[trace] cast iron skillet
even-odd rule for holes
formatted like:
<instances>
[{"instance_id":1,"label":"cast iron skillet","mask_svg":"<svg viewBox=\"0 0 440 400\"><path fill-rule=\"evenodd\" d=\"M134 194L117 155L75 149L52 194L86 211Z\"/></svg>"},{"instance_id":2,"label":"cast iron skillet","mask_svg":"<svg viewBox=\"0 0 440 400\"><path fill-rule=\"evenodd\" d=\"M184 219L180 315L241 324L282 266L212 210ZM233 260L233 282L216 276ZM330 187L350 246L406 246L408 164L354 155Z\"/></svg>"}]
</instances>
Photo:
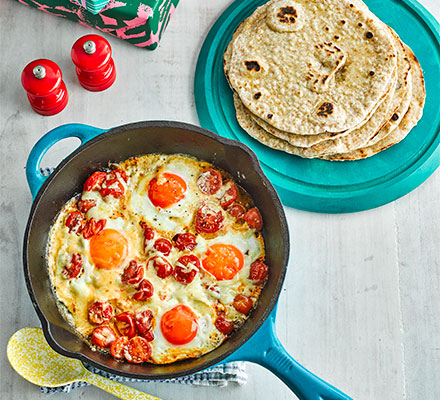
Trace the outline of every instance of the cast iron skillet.
<instances>
[{"instance_id":1,"label":"cast iron skillet","mask_svg":"<svg viewBox=\"0 0 440 400\"><path fill-rule=\"evenodd\" d=\"M32 302L41 321L45 337L53 349L66 356L75 358L111 373L128 377L144 379L158 379L173 378L194 373L221 362L243 360L259 363L272 371L279 377L302 399L350 399L345 395L316 377L293 360L283 348L274 331L275 308L285 275L289 252L289 238L286 220L281 203L273 187L263 173L256 157L250 149L241 143L223 138L201 128L177 122L151 121L120 126L105 132L97 128L76 124L64 125L49 132L34 146L27 163L27 177L34 199L25 233L23 258L26 283ZM66 201L82 190L83 181L96 170L107 166L109 161L116 162L147 153L185 153L210 162L231 173L234 177L250 194L261 212L264 222L263 234L266 245L266 259L270 269L268 281L260 297L258 305L242 328L217 349L197 359L186 360L163 366L119 362L98 352L94 352L76 336L59 313L54 296L51 290L45 260L45 254L48 232L57 213ZM64 160L46 180L39 171L40 161L48 149L58 141L68 137L79 137L83 144Z\"/></svg>"}]
</instances>

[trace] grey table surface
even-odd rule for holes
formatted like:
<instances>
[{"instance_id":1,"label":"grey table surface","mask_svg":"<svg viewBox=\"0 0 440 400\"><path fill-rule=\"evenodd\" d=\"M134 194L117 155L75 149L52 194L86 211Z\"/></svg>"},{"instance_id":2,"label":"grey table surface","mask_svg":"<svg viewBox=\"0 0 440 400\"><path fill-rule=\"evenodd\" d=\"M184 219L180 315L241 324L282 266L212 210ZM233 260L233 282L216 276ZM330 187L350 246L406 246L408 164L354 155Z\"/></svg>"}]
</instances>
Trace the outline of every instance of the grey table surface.
<instances>
[{"instance_id":1,"label":"grey table surface","mask_svg":"<svg viewBox=\"0 0 440 400\"><path fill-rule=\"evenodd\" d=\"M280 300L277 323L280 339L295 358L306 367L359 400L440 400L440 172L439 170L416 190L391 204L370 211L345 215L314 214L286 208L291 238L291 257L285 284ZM70 48L78 37L95 31L71 22L42 13L11 0L0 2L0 144L0 222L0 366L0 399L42 399L47 397L11 369L6 357L6 345L10 336L19 328L40 325L26 291L22 272L21 253L23 233L32 199L25 180L25 163L32 145L48 130L67 122L79 122L105 128L139 120L162 119L178 120L198 124L193 95L193 76L199 49L210 27L231 1L182 0L158 49L153 52L140 49L116 39L107 37L112 45L118 74L117 82L107 91L100 93L87 92L79 86L70 59ZM221 399L291 399L293 394L273 375L259 366L248 364L249 384L222 388L191 387L172 384L138 383L133 386L167 400L200 398ZM52 117L42 117L31 111L20 83L20 71L30 60L49 57L61 66L70 95L69 105L62 113ZM44 166L54 166L79 143L71 139L58 143L43 160ZM68 395L56 394L52 399L112 398L97 388L82 388ZM440 0L420 0L422 4L439 20L440 16Z\"/></svg>"}]
</instances>

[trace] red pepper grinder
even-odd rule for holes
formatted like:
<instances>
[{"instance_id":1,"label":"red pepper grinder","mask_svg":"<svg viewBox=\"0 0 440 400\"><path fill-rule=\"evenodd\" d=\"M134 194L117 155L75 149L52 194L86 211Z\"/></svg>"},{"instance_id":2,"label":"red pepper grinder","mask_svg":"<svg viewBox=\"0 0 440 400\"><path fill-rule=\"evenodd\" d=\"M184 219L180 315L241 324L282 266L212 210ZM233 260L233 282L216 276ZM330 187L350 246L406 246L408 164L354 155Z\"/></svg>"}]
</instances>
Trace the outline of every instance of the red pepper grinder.
<instances>
[{"instance_id":1,"label":"red pepper grinder","mask_svg":"<svg viewBox=\"0 0 440 400\"><path fill-rule=\"evenodd\" d=\"M38 59L28 64L24 69L21 76L21 80L23 87L26 91L32 109L39 114L47 116L54 115L62 111L66 106L68 102L68 95L64 81L62 79L62 73L57 64L50 60L46 59Z\"/></svg>"},{"instance_id":2,"label":"red pepper grinder","mask_svg":"<svg viewBox=\"0 0 440 400\"><path fill-rule=\"evenodd\" d=\"M116 72L114 62L111 56L112 54L111 46L106 39L98 35L90 34L79 38L74 44L71 51L72 60L76 67L76 71L80 84L86 89L92 91L101 91L106 89L112 85L116 78Z\"/></svg>"}]
</instances>

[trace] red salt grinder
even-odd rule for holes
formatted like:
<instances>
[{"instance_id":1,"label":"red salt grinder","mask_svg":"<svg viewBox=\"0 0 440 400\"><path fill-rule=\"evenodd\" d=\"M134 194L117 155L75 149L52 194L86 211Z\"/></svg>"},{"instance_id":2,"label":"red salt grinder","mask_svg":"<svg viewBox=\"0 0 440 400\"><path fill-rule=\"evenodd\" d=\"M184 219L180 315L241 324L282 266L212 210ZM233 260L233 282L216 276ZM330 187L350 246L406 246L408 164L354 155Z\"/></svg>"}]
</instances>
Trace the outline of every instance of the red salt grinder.
<instances>
[{"instance_id":1,"label":"red salt grinder","mask_svg":"<svg viewBox=\"0 0 440 400\"><path fill-rule=\"evenodd\" d=\"M68 102L68 95L64 81L62 79L62 73L57 64L50 60L46 59L38 59L29 63L24 69L21 76L22 87L26 90L28 99L33 110L39 114L47 116L54 115L62 111L66 106Z\"/></svg>"},{"instance_id":2,"label":"red salt grinder","mask_svg":"<svg viewBox=\"0 0 440 400\"><path fill-rule=\"evenodd\" d=\"M92 91L101 91L106 89L112 85L116 78L116 72L114 62L111 56L112 54L111 46L106 39L98 35L90 34L82 37L77 40L72 47L71 54L72 60L76 67L76 71L80 84L86 89Z\"/></svg>"}]
</instances>

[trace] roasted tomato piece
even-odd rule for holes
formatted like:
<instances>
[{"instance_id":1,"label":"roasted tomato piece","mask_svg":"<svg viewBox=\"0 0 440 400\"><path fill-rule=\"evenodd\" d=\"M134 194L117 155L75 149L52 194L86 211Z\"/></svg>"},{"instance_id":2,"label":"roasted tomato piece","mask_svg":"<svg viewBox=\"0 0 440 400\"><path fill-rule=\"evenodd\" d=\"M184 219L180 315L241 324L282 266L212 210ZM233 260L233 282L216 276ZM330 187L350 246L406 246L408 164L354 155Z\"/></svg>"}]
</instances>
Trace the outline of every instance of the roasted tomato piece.
<instances>
[{"instance_id":1,"label":"roasted tomato piece","mask_svg":"<svg viewBox=\"0 0 440 400\"><path fill-rule=\"evenodd\" d=\"M112 342L110 350L113 357L117 359L120 359L124 357L124 352L126 347L128 343L128 338L124 336L122 336Z\"/></svg>"},{"instance_id":2,"label":"roasted tomato piece","mask_svg":"<svg viewBox=\"0 0 440 400\"><path fill-rule=\"evenodd\" d=\"M199 208L196 213L195 222L195 228L198 233L214 233L221 229L224 217L222 211L218 207L213 204L204 202Z\"/></svg>"},{"instance_id":3,"label":"roasted tomato piece","mask_svg":"<svg viewBox=\"0 0 440 400\"><path fill-rule=\"evenodd\" d=\"M77 205L79 210L83 213L85 214L92 208L96 206L96 201L91 199L83 199L85 200L80 200Z\"/></svg>"},{"instance_id":4,"label":"roasted tomato piece","mask_svg":"<svg viewBox=\"0 0 440 400\"><path fill-rule=\"evenodd\" d=\"M159 256L154 256L148 261L149 265L151 263L156 270L157 276L158 276L163 279L167 277L172 274L173 270L173 268L171 264L163 257Z\"/></svg>"},{"instance_id":5,"label":"roasted tomato piece","mask_svg":"<svg viewBox=\"0 0 440 400\"><path fill-rule=\"evenodd\" d=\"M262 283L266 280L268 273L268 266L261 260L256 260L251 264L250 268L249 279L256 282L257 283Z\"/></svg>"},{"instance_id":6,"label":"roasted tomato piece","mask_svg":"<svg viewBox=\"0 0 440 400\"><path fill-rule=\"evenodd\" d=\"M123 185L119 179L114 178L112 179L107 179L102 183L100 191L101 196L104 197L111 195L115 198L120 198L124 195L125 189Z\"/></svg>"},{"instance_id":7,"label":"roasted tomato piece","mask_svg":"<svg viewBox=\"0 0 440 400\"><path fill-rule=\"evenodd\" d=\"M263 222L262 217L257 207L253 207L246 212L243 218L244 218L248 225L251 229L255 229L256 231L260 231L263 227Z\"/></svg>"},{"instance_id":8,"label":"roasted tomato piece","mask_svg":"<svg viewBox=\"0 0 440 400\"><path fill-rule=\"evenodd\" d=\"M124 270L121 279L123 283L128 284L135 284L139 283L142 279L144 275L144 270L143 266L139 264L136 260L132 260L129 264Z\"/></svg>"},{"instance_id":9,"label":"roasted tomato piece","mask_svg":"<svg viewBox=\"0 0 440 400\"><path fill-rule=\"evenodd\" d=\"M145 339L138 336L136 336L130 339L124 349L123 353L125 358L128 362L135 363L140 363L148 361L152 351L152 348L149 342Z\"/></svg>"},{"instance_id":10,"label":"roasted tomato piece","mask_svg":"<svg viewBox=\"0 0 440 400\"><path fill-rule=\"evenodd\" d=\"M116 169L114 170L113 170L108 173L107 174L107 179L122 179L126 184L128 181L128 177L125 171L120 169Z\"/></svg>"},{"instance_id":11,"label":"roasted tomato piece","mask_svg":"<svg viewBox=\"0 0 440 400\"><path fill-rule=\"evenodd\" d=\"M91 191L99 188L106 177L107 173L100 171L96 171L98 172L93 173L86 181L83 188L84 191Z\"/></svg>"},{"instance_id":12,"label":"roasted tomato piece","mask_svg":"<svg viewBox=\"0 0 440 400\"><path fill-rule=\"evenodd\" d=\"M82 257L79 253L74 253L73 255L72 253L71 261L69 265L64 267L62 274L65 279L69 279L76 278L83 272L82 263Z\"/></svg>"},{"instance_id":13,"label":"roasted tomato piece","mask_svg":"<svg viewBox=\"0 0 440 400\"><path fill-rule=\"evenodd\" d=\"M100 325L111 320L113 316L114 312L113 308L109 302L103 301L97 301L91 305L88 311L88 318L89 322L96 325Z\"/></svg>"},{"instance_id":14,"label":"roasted tomato piece","mask_svg":"<svg viewBox=\"0 0 440 400\"><path fill-rule=\"evenodd\" d=\"M98 327L94 329L92 333L91 338L92 343L99 347L106 348L110 347L112 343L116 340L116 334L112 328L108 326L104 325Z\"/></svg>"},{"instance_id":15,"label":"roasted tomato piece","mask_svg":"<svg viewBox=\"0 0 440 400\"><path fill-rule=\"evenodd\" d=\"M225 186L227 187L223 195L220 200L220 205L224 208L226 208L232 204L237 198L238 192L237 188L235 184L232 180L229 180L225 182Z\"/></svg>"},{"instance_id":16,"label":"roasted tomato piece","mask_svg":"<svg viewBox=\"0 0 440 400\"><path fill-rule=\"evenodd\" d=\"M212 195L218 192L222 185L222 178L220 172L213 169L209 169L201 173L199 177L198 176L197 184L201 192L205 194Z\"/></svg>"},{"instance_id":17,"label":"roasted tomato piece","mask_svg":"<svg viewBox=\"0 0 440 400\"><path fill-rule=\"evenodd\" d=\"M149 342L153 341L155 337L153 331L151 330L144 332L141 336Z\"/></svg>"},{"instance_id":18,"label":"roasted tomato piece","mask_svg":"<svg viewBox=\"0 0 440 400\"><path fill-rule=\"evenodd\" d=\"M215 323L216 328L222 333L225 335L229 335L232 331L234 327L233 322L227 319L224 313L222 313L217 316Z\"/></svg>"},{"instance_id":19,"label":"roasted tomato piece","mask_svg":"<svg viewBox=\"0 0 440 400\"><path fill-rule=\"evenodd\" d=\"M250 311L253 305L252 301L249 297L242 294L239 294L235 296L233 303L233 307L240 313L244 314L248 314Z\"/></svg>"},{"instance_id":20,"label":"roasted tomato piece","mask_svg":"<svg viewBox=\"0 0 440 400\"><path fill-rule=\"evenodd\" d=\"M134 337L136 335L136 331L134 319L134 315L130 312L124 312L115 316L116 321L115 324L118 331L121 335L130 338Z\"/></svg>"},{"instance_id":21,"label":"roasted tomato piece","mask_svg":"<svg viewBox=\"0 0 440 400\"><path fill-rule=\"evenodd\" d=\"M77 211L72 211L68 216L65 223L66 227L69 229L69 233L74 233L78 235L79 235L84 228L85 223L85 219L83 214L81 212Z\"/></svg>"},{"instance_id":22,"label":"roasted tomato piece","mask_svg":"<svg viewBox=\"0 0 440 400\"><path fill-rule=\"evenodd\" d=\"M161 239L157 239L154 244L154 248L159 252L165 254L163 255L168 256L170 253L172 248L172 244L170 240L163 238L159 238Z\"/></svg>"},{"instance_id":23,"label":"roasted tomato piece","mask_svg":"<svg viewBox=\"0 0 440 400\"><path fill-rule=\"evenodd\" d=\"M146 332L151 330L153 327L153 321L154 317L152 311L150 310L146 310L142 311L139 311L135 313L135 324L137 329L141 336L143 336Z\"/></svg>"},{"instance_id":24,"label":"roasted tomato piece","mask_svg":"<svg viewBox=\"0 0 440 400\"><path fill-rule=\"evenodd\" d=\"M183 233L175 235L173 239L175 243L176 244L174 244L177 249L181 251L193 251L197 244L196 240L196 236L191 233L187 232L188 233Z\"/></svg>"},{"instance_id":25,"label":"roasted tomato piece","mask_svg":"<svg viewBox=\"0 0 440 400\"><path fill-rule=\"evenodd\" d=\"M93 218L90 218L85 225L83 230L82 231L82 232L84 239L88 239L95 235L96 235L101 232L104 228L106 224L106 220L102 219L97 221Z\"/></svg>"},{"instance_id":26,"label":"roasted tomato piece","mask_svg":"<svg viewBox=\"0 0 440 400\"><path fill-rule=\"evenodd\" d=\"M174 269L173 274L174 278L180 283L187 284L191 283L194 279L201 266L199 258L192 254L190 255L184 255L178 259Z\"/></svg>"},{"instance_id":27,"label":"roasted tomato piece","mask_svg":"<svg viewBox=\"0 0 440 400\"><path fill-rule=\"evenodd\" d=\"M245 214L246 212L246 210L244 206L238 203L233 203L227 210L229 214L237 220L241 219Z\"/></svg>"},{"instance_id":28,"label":"roasted tomato piece","mask_svg":"<svg viewBox=\"0 0 440 400\"><path fill-rule=\"evenodd\" d=\"M144 239L149 241L153 240L155 236L155 232L154 228L150 227L147 223L143 222L140 222L140 224L144 232Z\"/></svg>"},{"instance_id":29,"label":"roasted tomato piece","mask_svg":"<svg viewBox=\"0 0 440 400\"><path fill-rule=\"evenodd\" d=\"M154 289L152 283L146 279L143 279L140 283L136 290L138 290L133 296L134 299L140 301L144 301L152 297L154 292Z\"/></svg>"}]
</instances>

